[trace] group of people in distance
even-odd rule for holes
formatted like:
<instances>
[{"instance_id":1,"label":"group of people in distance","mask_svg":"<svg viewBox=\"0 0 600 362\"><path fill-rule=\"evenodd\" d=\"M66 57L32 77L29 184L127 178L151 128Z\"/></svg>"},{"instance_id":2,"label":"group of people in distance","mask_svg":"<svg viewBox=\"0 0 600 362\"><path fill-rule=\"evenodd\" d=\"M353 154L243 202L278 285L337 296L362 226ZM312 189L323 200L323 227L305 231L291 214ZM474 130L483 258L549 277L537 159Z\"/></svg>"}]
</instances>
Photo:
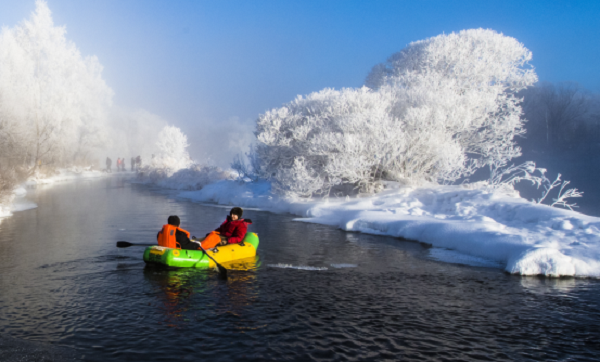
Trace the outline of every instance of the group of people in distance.
<instances>
[{"instance_id":1,"label":"group of people in distance","mask_svg":"<svg viewBox=\"0 0 600 362\"><path fill-rule=\"evenodd\" d=\"M158 246L188 250L199 250L200 246L204 249L211 249L215 247L230 244L236 244L242 242L247 232L247 226L253 222L249 219L242 219L243 209L239 207L235 207L231 209L225 221L216 229L208 234L202 239L198 239L194 236L190 237L190 233L180 227L180 217L173 215L168 217L168 223L164 225L157 235Z\"/></svg>"},{"instance_id":2,"label":"group of people in distance","mask_svg":"<svg viewBox=\"0 0 600 362\"><path fill-rule=\"evenodd\" d=\"M142 162L141 158L142 157L138 155L137 157L133 157L132 156L130 166L131 164L131 171L139 170L141 167ZM121 171L125 171L125 159L123 158L118 158L116 164L117 172ZM106 159L106 172L112 173L112 161L109 156Z\"/></svg>"}]
</instances>

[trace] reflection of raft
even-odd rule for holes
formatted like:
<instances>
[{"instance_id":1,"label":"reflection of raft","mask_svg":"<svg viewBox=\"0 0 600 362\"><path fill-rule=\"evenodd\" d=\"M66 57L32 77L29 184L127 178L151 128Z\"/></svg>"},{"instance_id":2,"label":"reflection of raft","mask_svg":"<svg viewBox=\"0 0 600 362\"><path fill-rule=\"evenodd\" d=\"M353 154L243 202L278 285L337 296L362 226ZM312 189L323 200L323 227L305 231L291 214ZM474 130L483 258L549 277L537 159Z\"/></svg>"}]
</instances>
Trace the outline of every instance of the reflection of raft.
<instances>
[{"instance_id":1,"label":"reflection of raft","mask_svg":"<svg viewBox=\"0 0 600 362\"><path fill-rule=\"evenodd\" d=\"M180 267L210 269L215 267L215 263L201 250L182 250L158 246L153 246L147 247L144 252L143 258L146 263L152 265L160 265L174 267ZM257 234L248 232L241 244L231 244L217 247L217 251L207 250L208 254L221 264L245 258L254 257L259 243L259 239Z\"/></svg>"}]
</instances>

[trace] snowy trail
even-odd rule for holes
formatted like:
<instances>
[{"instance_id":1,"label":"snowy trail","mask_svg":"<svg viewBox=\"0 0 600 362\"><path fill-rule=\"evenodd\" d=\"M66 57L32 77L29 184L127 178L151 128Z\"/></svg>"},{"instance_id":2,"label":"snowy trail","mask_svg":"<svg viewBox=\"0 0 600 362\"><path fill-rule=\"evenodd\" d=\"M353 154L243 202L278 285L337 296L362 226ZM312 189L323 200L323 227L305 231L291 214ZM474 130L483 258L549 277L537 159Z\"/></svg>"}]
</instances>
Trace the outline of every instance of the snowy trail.
<instances>
[{"instance_id":1,"label":"snowy trail","mask_svg":"<svg viewBox=\"0 0 600 362\"><path fill-rule=\"evenodd\" d=\"M311 222L336 226L344 230L399 237L428 243L435 247L451 249L463 254L494 261L503 266L507 272L528 275L600 277L600 218L588 216L572 211L533 204L517 196L504 193L468 189L461 186L438 186L426 188L400 188L385 191L374 196L323 201L298 201L282 199L272 194L268 183L264 182L246 184L232 181L222 181L207 186L201 190L179 193L180 197L197 201L257 208L277 212L287 212L301 217L299 221Z\"/></svg>"}]
</instances>

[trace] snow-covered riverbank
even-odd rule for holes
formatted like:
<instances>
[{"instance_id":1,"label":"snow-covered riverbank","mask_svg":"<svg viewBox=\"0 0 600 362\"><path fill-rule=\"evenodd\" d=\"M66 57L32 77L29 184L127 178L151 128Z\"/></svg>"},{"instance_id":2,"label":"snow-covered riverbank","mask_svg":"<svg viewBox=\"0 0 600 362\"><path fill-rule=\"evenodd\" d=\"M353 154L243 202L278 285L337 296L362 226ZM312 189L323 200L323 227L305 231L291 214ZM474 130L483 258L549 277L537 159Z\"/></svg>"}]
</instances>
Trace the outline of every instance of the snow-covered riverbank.
<instances>
[{"instance_id":1,"label":"snow-covered riverbank","mask_svg":"<svg viewBox=\"0 0 600 362\"><path fill-rule=\"evenodd\" d=\"M28 186L44 184L49 184L66 181L89 178L93 178L104 177L111 175L105 172L88 168L83 168L74 167L66 169L59 169L55 173L51 175L37 174L28 179L24 184Z\"/></svg>"},{"instance_id":2,"label":"snow-covered riverbank","mask_svg":"<svg viewBox=\"0 0 600 362\"><path fill-rule=\"evenodd\" d=\"M275 212L286 212L301 216L298 220L336 226L344 230L399 237L427 243L435 247L454 250L464 254L497 262L504 267L507 272L528 275L600 277L600 218L587 216L573 211L534 204L513 194L464 188L460 186L434 186L426 188L396 187L370 197L347 198L324 201L301 201L280 198L271 193L269 182L243 183L226 180L209 185L198 191L181 192L180 197L201 202L257 208Z\"/></svg>"},{"instance_id":3,"label":"snow-covered riverbank","mask_svg":"<svg viewBox=\"0 0 600 362\"><path fill-rule=\"evenodd\" d=\"M25 183L14 190L12 196L6 199L4 203L0 203L0 218L11 216L15 212L31 209L37 207L36 204L26 199L27 187L33 187L37 185L43 185L66 181L71 181L81 179L104 177L111 175L101 171L88 168L71 167L67 169L60 169L51 175L47 175L38 173L28 179Z\"/></svg>"}]
</instances>

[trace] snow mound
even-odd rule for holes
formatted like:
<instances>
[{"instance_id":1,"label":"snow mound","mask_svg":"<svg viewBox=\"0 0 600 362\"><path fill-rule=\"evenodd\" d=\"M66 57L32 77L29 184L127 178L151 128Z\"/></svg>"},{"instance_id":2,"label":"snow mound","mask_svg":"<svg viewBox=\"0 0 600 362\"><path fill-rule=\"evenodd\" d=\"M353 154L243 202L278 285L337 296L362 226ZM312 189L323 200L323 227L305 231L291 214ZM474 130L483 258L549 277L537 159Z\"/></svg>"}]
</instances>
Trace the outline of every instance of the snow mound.
<instances>
[{"instance_id":1,"label":"snow mound","mask_svg":"<svg viewBox=\"0 0 600 362\"><path fill-rule=\"evenodd\" d=\"M226 180L205 186L202 190L179 193L180 197L202 202L258 208L275 212L286 212L301 216L298 220L336 226L344 230L399 237L423 242L473 257L481 264L497 263L510 273L528 275L600 277L600 218L588 216L572 211L532 203L509 192L469 189L462 186L431 186L426 188L402 187L386 190L373 196L323 200L308 200L278 197L272 193L269 182L243 183Z\"/></svg>"}]
</instances>

